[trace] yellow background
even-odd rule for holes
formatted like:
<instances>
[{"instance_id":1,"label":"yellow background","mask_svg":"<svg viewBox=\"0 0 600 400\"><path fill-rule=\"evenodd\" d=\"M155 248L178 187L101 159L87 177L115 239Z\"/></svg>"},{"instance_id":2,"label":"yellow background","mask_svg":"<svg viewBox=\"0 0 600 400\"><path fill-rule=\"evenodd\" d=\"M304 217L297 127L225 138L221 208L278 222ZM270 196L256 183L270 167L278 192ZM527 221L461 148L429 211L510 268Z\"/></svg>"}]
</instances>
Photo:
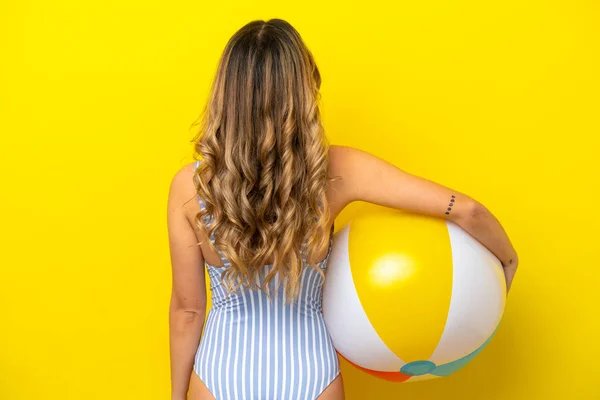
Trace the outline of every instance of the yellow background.
<instances>
[{"instance_id":1,"label":"yellow background","mask_svg":"<svg viewBox=\"0 0 600 400\"><path fill-rule=\"evenodd\" d=\"M410 171L464 191L485 203L503 221L521 255L521 267L498 335L471 364L449 379L400 385L378 381L343 365L348 399L600 399L597 362L600 354L598 236L600 205L598 196L600 112L600 6L596 0L549 0L364 2L116 1L89 2L73 1L0 1L0 151L2 230L0 245L0 399L167 399L169 395L168 330L167 322L170 276L165 220L168 185L173 172L191 160L191 125L203 106L220 51L234 31L253 18L282 17L297 27L314 53L323 75L323 111L330 142L366 149ZM352 207L339 218L338 230L356 208Z\"/></svg>"}]
</instances>

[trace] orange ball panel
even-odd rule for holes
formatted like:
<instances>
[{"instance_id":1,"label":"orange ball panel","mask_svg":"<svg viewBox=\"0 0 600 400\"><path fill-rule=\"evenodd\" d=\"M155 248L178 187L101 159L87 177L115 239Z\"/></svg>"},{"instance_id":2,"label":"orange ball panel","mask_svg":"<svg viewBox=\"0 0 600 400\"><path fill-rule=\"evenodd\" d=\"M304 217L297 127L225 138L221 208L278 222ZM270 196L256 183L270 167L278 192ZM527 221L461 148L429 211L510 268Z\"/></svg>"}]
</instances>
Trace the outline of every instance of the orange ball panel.
<instances>
[{"instance_id":1,"label":"orange ball panel","mask_svg":"<svg viewBox=\"0 0 600 400\"><path fill-rule=\"evenodd\" d=\"M394 382L403 382L411 378L411 376L404 374L400 372L390 372L376 371L364 368L360 366L355 364L348 360L340 354L338 352L338 355L350 364L360 370L368 374L387 381Z\"/></svg>"}]
</instances>

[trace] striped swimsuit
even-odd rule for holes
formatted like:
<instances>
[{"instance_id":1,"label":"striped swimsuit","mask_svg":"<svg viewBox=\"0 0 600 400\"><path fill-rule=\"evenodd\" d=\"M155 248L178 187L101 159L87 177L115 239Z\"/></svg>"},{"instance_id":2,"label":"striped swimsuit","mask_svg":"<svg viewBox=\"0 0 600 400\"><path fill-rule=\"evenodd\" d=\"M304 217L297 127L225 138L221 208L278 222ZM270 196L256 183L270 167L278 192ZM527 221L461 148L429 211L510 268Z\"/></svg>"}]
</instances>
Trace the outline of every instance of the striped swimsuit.
<instances>
[{"instance_id":1,"label":"striped swimsuit","mask_svg":"<svg viewBox=\"0 0 600 400\"><path fill-rule=\"evenodd\" d=\"M302 273L299 295L296 301L286 304L282 286L270 300L263 291L243 289L228 295L221 279L221 272L230 265L219 249L224 268L205 263L209 275L212 303L201 341L196 353L193 369L216 399L238 400L315 400L340 373L338 358L325 325L322 312L322 276L311 267L305 266ZM333 236L332 225L327 257L316 265L324 271L331 252ZM264 265L258 277L264 277L273 265ZM278 286L277 275L274 280L274 287ZM200 207L204 209L203 201L199 199ZM211 240L214 246L214 235Z\"/></svg>"}]
</instances>

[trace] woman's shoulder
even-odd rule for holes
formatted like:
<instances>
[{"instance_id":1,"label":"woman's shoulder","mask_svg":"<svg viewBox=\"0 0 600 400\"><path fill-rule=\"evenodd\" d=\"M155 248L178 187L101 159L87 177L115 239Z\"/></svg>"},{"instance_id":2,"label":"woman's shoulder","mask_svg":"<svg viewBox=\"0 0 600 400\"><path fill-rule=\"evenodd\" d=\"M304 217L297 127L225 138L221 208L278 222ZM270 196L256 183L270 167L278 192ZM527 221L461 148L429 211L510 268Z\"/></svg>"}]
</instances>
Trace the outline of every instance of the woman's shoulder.
<instances>
[{"instance_id":1,"label":"woman's shoulder","mask_svg":"<svg viewBox=\"0 0 600 400\"><path fill-rule=\"evenodd\" d=\"M197 212L199 207L196 200L197 198L197 194L193 179L194 177L196 162L194 161L181 166L173 175L171 179L169 191L169 204L180 204L191 215L195 215Z\"/></svg>"},{"instance_id":2,"label":"woman's shoulder","mask_svg":"<svg viewBox=\"0 0 600 400\"><path fill-rule=\"evenodd\" d=\"M195 171L197 161L193 162L187 163L179 168L172 176L170 186L172 190L176 190L179 192L189 192L190 190L195 193L195 189L193 183L193 178Z\"/></svg>"}]
</instances>

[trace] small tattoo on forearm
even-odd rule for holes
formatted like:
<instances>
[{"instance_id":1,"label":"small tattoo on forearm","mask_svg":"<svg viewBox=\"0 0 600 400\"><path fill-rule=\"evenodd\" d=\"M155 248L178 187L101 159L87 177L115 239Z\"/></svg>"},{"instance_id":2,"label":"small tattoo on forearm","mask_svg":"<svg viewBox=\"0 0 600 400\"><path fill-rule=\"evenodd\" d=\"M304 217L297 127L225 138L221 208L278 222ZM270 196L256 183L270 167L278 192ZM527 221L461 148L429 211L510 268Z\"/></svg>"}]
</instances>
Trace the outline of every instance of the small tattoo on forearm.
<instances>
[{"instance_id":1,"label":"small tattoo on forearm","mask_svg":"<svg viewBox=\"0 0 600 400\"><path fill-rule=\"evenodd\" d=\"M453 205L454 207L455 201L455 197L456 196L452 195L450 201L448 205L447 211L444 213L447 215L449 215L452 210Z\"/></svg>"}]
</instances>

